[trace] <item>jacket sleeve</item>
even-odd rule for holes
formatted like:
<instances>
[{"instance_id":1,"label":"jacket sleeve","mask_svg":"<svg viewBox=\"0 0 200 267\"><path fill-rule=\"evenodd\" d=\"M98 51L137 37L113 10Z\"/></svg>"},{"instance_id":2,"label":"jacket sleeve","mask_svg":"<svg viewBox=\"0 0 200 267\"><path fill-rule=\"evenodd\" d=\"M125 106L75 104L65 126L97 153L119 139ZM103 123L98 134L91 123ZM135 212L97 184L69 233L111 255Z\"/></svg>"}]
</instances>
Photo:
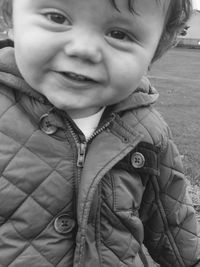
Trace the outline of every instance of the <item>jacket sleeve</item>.
<instances>
[{"instance_id":1,"label":"jacket sleeve","mask_svg":"<svg viewBox=\"0 0 200 267\"><path fill-rule=\"evenodd\" d=\"M200 266L200 225L198 224L193 205L187 190L187 184L183 172L183 168L180 155L176 147L171 138L166 142L165 149L160 154L160 160L159 164L160 168L160 174L158 175L151 176L144 195L145 209L143 206L143 214L148 212L148 215L144 221L145 235L145 243L152 257L163 267L179 267Z\"/></svg>"}]
</instances>

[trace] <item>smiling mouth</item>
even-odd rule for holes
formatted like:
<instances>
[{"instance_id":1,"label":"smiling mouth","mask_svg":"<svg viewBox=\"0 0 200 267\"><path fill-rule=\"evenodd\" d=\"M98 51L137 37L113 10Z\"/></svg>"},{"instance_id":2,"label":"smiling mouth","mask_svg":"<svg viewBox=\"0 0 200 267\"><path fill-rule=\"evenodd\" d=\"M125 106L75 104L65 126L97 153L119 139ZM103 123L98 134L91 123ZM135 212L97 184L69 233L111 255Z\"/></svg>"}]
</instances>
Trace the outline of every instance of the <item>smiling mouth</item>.
<instances>
[{"instance_id":1,"label":"smiling mouth","mask_svg":"<svg viewBox=\"0 0 200 267\"><path fill-rule=\"evenodd\" d=\"M96 81L86 76L78 74L71 72L61 72L62 75L67 78L73 81L80 82L91 82L96 83Z\"/></svg>"}]
</instances>

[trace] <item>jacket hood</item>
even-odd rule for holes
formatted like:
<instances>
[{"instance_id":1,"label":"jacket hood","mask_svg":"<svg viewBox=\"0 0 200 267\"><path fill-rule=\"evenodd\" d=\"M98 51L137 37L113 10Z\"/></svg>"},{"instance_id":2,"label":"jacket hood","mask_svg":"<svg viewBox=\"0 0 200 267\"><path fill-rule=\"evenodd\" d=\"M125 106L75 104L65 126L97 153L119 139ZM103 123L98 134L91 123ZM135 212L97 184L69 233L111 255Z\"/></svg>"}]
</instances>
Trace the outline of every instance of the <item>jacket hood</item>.
<instances>
[{"instance_id":1,"label":"jacket hood","mask_svg":"<svg viewBox=\"0 0 200 267\"><path fill-rule=\"evenodd\" d=\"M14 52L14 47L6 47L0 50L0 83L22 94L29 96L42 103L46 103L50 104L47 99L29 86L23 78L21 74L18 69L15 59ZM119 112L131 109L147 106L151 104L155 103L158 98L159 94L151 85L147 77L143 77L137 89L126 99L117 104L114 105L110 108L115 112Z\"/></svg>"}]
</instances>

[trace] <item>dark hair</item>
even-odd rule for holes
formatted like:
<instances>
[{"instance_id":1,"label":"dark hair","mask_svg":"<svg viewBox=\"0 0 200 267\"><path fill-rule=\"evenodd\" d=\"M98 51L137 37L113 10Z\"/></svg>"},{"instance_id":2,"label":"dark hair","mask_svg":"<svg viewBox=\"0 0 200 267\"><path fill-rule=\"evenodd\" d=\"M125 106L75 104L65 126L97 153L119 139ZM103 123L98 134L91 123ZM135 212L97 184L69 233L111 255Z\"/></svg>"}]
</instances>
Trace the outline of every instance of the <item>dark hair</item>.
<instances>
[{"instance_id":1,"label":"dark hair","mask_svg":"<svg viewBox=\"0 0 200 267\"><path fill-rule=\"evenodd\" d=\"M171 0L165 24L162 35L159 42L157 49L154 55L153 61L157 60L157 59L163 55L167 50L176 45L177 41L177 36L179 36L183 30L192 13L192 5L191 0Z\"/></svg>"},{"instance_id":2,"label":"dark hair","mask_svg":"<svg viewBox=\"0 0 200 267\"><path fill-rule=\"evenodd\" d=\"M11 24L10 19L12 15L12 7L10 3L13 0L0 0L0 16L2 16L4 25L1 26L4 26L5 30L9 28L11 28Z\"/></svg>"},{"instance_id":3,"label":"dark hair","mask_svg":"<svg viewBox=\"0 0 200 267\"><path fill-rule=\"evenodd\" d=\"M168 9L166 20L164 27L163 32L157 47L156 51L152 60L152 62L153 62L162 56L165 52L176 44L177 37L182 31L187 22L191 15L192 11L192 5L191 0L170 0L169 11ZM1 13L4 19L5 25L5 26L10 27L11 27L9 19L10 15L11 17L12 9L10 2L13 0L2 0L2 2L0 6ZM127 0L127 5L129 10L133 13L137 13L138 12L134 10L134 0ZM117 0L109 0L116 10L120 11L117 6L116 1ZM155 0L156 2L160 2L160 0Z\"/></svg>"}]
</instances>

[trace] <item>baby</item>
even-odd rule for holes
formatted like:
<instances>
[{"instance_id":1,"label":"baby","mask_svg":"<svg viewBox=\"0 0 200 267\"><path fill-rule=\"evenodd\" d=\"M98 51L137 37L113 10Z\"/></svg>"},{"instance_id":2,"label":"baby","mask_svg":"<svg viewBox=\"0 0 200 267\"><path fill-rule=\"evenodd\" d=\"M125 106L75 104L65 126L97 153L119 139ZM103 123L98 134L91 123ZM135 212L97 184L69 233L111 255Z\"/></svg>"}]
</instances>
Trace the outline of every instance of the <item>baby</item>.
<instances>
[{"instance_id":1,"label":"baby","mask_svg":"<svg viewBox=\"0 0 200 267\"><path fill-rule=\"evenodd\" d=\"M164 267L200 266L200 236L194 210L186 190L186 185L180 156L172 140L169 128L152 106L158 98L158 94L145 77L150 65L174 44L175 39L188 19L191 11L190 0L12 0L4 0L1 9L13 46L0 49L0 221L0 266L21 267L126 267L134 267L157 266L157 263Z\"/></svg>"}]
</instances>

